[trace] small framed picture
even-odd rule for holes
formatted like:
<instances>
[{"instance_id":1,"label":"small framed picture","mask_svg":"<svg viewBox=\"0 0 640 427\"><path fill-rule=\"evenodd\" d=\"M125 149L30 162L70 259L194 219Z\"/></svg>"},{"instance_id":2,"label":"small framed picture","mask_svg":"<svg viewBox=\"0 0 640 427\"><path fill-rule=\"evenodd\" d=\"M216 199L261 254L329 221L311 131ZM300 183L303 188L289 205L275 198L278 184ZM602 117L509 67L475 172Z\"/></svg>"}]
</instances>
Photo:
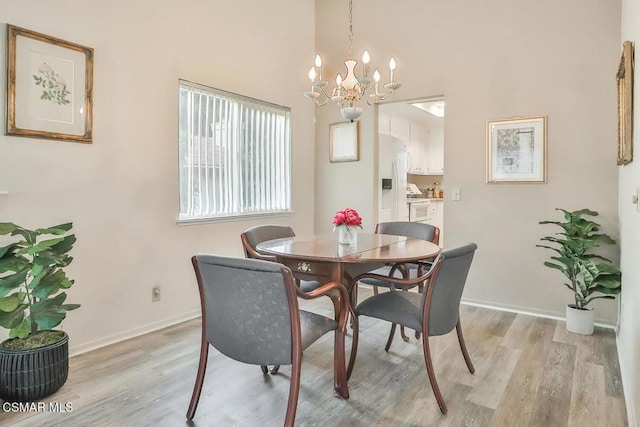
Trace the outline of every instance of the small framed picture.
<instances>
[{"instance_id":1,"label":"small framed picture","mask_svg":"<svg viewBox=\"0 0 640 427\"><path fill-rule=\"evenodd\" d=\"M330 162L342 162L359 161L358 122L354 122L347 122L330 124Z\"/></svg>"},{"instance_id":2,"label":"small framed picture","mask_svg":"<svg viewBox=\"0 0 640 427\"><path fill-rule=\"evenodd\" d=\"M7 25L8 66L7 107L7 135L63 140L86 143L92 143L92 117L93 49L11 25Z\"/></svg>"},{"instance_id":3,"label":"small framed picture","mask_svg":"<svg viewBox=\"0 0 640 427\"><path fill-rule=\"evenodd\" d=\"M630 40L623 43L623 50L616 78L617 82L618 116L618 135L617 158L617 165L623 165L632 161L633 157L633 76L634 72L633 67L634 61L633 44Z\"/></svg>"},{"instance_id":4,"label":"small framed picture","mask_svg":"<svg viewBox=\"0 0 640 427\"><path fill-rule=\"evenodd\" d=\"M546 183L546 116L534 116L536 117L512 118L503 120L487 121L487 183Z\"/></svg>"}]
</instances>

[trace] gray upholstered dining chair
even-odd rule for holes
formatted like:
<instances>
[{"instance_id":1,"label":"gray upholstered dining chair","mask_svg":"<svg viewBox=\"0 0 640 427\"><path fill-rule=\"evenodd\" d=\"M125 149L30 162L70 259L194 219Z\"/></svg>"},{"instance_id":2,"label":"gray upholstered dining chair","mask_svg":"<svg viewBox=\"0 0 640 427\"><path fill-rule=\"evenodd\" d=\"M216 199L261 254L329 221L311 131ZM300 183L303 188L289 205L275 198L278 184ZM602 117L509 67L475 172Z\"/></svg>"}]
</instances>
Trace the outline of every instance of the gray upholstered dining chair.
<instances>
[{"instance_id":1,"label":"gray upholstered dining chair","mask_svg":"<svg viewBox=\"0 0 640 427\"><path fill-rule=\"evenodd\" d=\"M202 326L201 347L196 379L190 403L186 416L190 421L194 417L202 389L206 370L209 344L230 358L244 363L259 365L263 368L263 374L267 374L266 365L292 365L289 396L285 419L285 426L294 426L300 382L302 351L329 331L334 331L334 391L344 398L349 397L345 367L345 340L347 319L349 310L347 291L341 284L330 282L309 293L303 293L296 287L291 270L281 264L254 259L232 258L201 254L192 258L201 300ZM297 297L311 299L326 295L332 299L335 312L335 319L300 310Z\"/></svg>"},{"instance_id":2,"label":"gray upholstered dining chair","mask_svg":"<svg viewBox=\"0 0 640 427\"><path fill-rule=\"evenodd\" d=\"M430 241L435 244L439 244L440 229L436 226L426 223L403 221L388 222L378 223L375 229L375 233L409 237ZM384 266L369 272L375 275L388 276L399 278L409 277L413 278L417 277L423 273L424 263L411 263L409 264L398 264L391 266ZM374 294L378 294L378 287L398 287L388 281L380 280L374 277L365 277L360 280L352 280L351 285L351 296L352 306L355 306L358 296L358 283L371 286L373 287ZM417 282L411 286L405 285L402 290L408 290L409 287L418 287L421 293L424 282ZM405 334L404 327L401 327L401 335L404 341L408 341L408 337ZM395 331L395 325L392 325L392 331ZM420 334L416 331L416 340Z\"/></svg>"},{"instance_id":3,"label":"gray upholstered dining chair","mask_svg":"<svg viewBox=\"0 0 640 427\"><path fill-rule=\"evenodd\" d=\"M424 223L403 221L378 223L376 226L375 233L409 237L430 241L435 244L439 244L440 229L436 226ZM392 275L394 277L401 278L408 274L410 276L415 277L419 274L420 264L409 264L408 266L400 264L392 266L385 266L370 272L375 274L386 276ZM378 287L388 287L393 285L388 282L379 280L374 278L363 278L359 283L373 286L375 295ZM357 282L354 282L352 288L352 297L353 301L357 301Z\"/></svg>"},{"instance_id":4,"label":"gray upholstered dining chair","mask_svg":"<svg viewBox=\"0 0 640 427\"><path fill-rule=\"evenodd\" d=\"M358 279L373 278L403 287L420 282L426 282L423 293L395 291L395 287L391 287L392 292L386 292L371 296L356 306L353 327L353 343L347 373L348 378L352 373L357 352L359 331L359 316L366 316L383 320L408 327L422 333L423 352L431 386L442 413L447 413L447 407L437 383L430 352L429 337L447 334L455 328L462 353L469 371L473 374L475 371L465 344L459 316L459 305L468 274L477 245L472 243L442 253L434 260L427 272L415 278L402 279L366 273L357 277ZM393 338L394 326L385 347L385 351L389 350Z\"/></svg>"},{"instance_id":5,"label":"gray upholstered dining chair","mask_svg":"<svg viewBox=\"0 0 640 427\"><path fill-rule=\"evenodd\" d=\"M288 226L267 224L269 225L260 225L251 227L245 230L241 235L241 239L244 251L246 257L271 261L276 261L275 256L262 253L257 249L257 244L270 240L281 238L294 237L295 234L292 228ZM320 287L320 282L313 280L295 280L303 292L309 292Z\"/></svg>"}]
</instances>

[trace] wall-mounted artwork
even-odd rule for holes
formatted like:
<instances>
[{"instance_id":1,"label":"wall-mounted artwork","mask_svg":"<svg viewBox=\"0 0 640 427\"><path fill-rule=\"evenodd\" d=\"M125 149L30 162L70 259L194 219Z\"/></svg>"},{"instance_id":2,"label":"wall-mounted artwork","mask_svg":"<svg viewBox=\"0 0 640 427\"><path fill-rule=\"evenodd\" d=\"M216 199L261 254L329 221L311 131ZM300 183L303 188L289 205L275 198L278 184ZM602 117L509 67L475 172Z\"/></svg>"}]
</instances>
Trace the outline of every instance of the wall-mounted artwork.
<instances>
[{"instance_id":1,"label":"wall-mounted artwork","mask_svg":"<svg viewBox=\"0 0 640 427\"><path fill-rule=\"evenodd\" d=\"M618 136L617 165L623 165L632 161L633 157L633 75L634 53L633 44L630 40L623 43L623 51L616 78L617 82L618 112Z\"/></svg>"},{"instance_id":2,"label":"wall-mounted artwork","mask_svg":"<svg viewBox=\"0 0 640 427\"><path fill-rule=\"evenodd\" d=\"M7 25L8 43L8 65L7 124L6 131L7 135L64 140L87 143L92 143L93 49L11 25Z\"/></svg>"},{"instance_id":3,"label":"wall-mounted artwork","mask_svg":"<svg viewBox=\"0 0 640 427\"><path fill-rule=\"evenodd\" d=\"M330 124L330 162L338 162L359 161L358 131L358 121L353 122L347 122Z\"/></svg>"},{"instance_id":4,"label":"wall-mounted artwork","mask_svg":"<svg viewBox=\"0 0 640 427\"><path fill-rule=\"evenodd\" d=\"M513 118L487 122L487 183L546 183L546 116L537 116L535 117Z\"/></svg>"}]
</instances>

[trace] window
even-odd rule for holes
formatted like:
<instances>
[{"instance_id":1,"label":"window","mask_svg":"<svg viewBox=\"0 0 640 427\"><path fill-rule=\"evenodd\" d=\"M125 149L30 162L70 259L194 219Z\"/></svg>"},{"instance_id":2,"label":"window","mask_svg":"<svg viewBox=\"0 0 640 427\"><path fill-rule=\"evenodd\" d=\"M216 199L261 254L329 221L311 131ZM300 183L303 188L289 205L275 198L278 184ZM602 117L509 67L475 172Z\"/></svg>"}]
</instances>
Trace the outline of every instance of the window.
<instances>
[{"instance_id":1,"label":"window","mask_svg":"<svg viewBox=\"0 0 640 427\"><path fill-rule=\"evenodd\" d=\"M179 85L179 152L180 206L179 221L224 218L269 213L289 212L291 208L291 154L290 109L272 104L180 80Z\"/></svg>"}]
</instances>

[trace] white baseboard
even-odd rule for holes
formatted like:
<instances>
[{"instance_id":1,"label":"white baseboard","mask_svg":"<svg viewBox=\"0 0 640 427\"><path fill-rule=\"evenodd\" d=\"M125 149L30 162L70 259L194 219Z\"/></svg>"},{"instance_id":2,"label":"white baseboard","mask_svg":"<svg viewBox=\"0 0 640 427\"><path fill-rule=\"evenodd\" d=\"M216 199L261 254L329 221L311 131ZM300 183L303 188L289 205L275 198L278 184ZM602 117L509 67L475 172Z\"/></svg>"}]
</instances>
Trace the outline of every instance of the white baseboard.
<instances>
[{"instance_id":1,"label":"white baseboard","mask_svg":"<svg viewBox=\"0 0 640 427\"><path fill-rule=\"evenodd\" d=\"M180 323L196 318L200 316L200 309L177 316L152 323L120 333L105 337L83 344L76 346L70 346L70 357L76 356L94 350L113 344L143 335L152 332Z\"/></svg>"},{"instance_id":2,"label":"white baseboard","mask_svg":"<svg viewBox=\"0 0 640 427\"><path fill-rule=\"evenodd\" d=\"M566 321L566 318L555 313L539 310L532 310L531 308L515 306L496 304L462 299L461 304L491 309L501 311L509 312L543 318L546 318L561 321ZM617 325L613 325L599 322L594 322L594 325L600 327L615 330Z\"/></svg>"}]
</instances>

